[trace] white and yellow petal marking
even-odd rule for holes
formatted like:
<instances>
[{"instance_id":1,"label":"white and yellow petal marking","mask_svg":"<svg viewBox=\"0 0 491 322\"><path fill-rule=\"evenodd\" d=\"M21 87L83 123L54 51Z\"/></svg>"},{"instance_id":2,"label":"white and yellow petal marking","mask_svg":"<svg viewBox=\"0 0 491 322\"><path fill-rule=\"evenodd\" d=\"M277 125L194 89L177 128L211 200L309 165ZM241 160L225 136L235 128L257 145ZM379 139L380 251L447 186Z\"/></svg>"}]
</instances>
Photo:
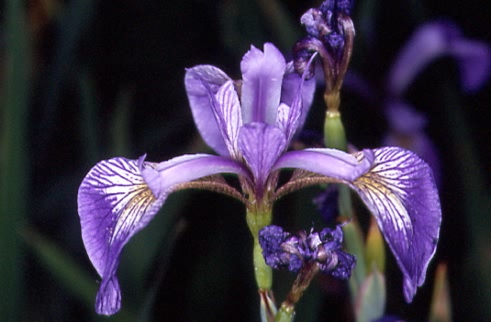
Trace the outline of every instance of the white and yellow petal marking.
<instances>
[{"instance_id":1,"label":"white and yellow petal marking","mask_svg":"<svg viewBox=\"0 0 491 322\"><path fill-rule=\"evenodd\" d=\"M358 189L364 193L367 202L372 206L371 208L378 221L382 220L382 216L391 225L394 232L399 234L399 241L402 241L402 246L409 247L409 241L413 236L413 229L411 219L403 203L408 192L404 188L411 188L407 186L408 181L404 182L404 178L399 169L404 166L404 162L408 160L408 156L404 156L403 158L393 161L385 163L375 163L369 172L355 180L354 184ZM382 228L387 228L383 226L379 224Z\"/></svg>"}]
</instances>

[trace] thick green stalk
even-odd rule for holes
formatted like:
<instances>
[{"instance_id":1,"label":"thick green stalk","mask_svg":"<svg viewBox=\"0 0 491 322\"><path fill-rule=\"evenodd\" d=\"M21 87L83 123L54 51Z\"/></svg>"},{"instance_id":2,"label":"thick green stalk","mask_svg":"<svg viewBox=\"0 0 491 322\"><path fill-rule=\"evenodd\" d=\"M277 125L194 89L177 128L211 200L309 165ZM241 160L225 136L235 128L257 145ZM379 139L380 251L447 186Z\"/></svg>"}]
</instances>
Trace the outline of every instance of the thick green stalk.
<instances>
[{"instance_id":1,"label":"thick green stalk","mask_svg":"<svg viewBox=\"0 0 491 322\"><path fill-rule=\"evenodd\" d=\"M264 290L270 290L272 286L272 271L271 267L267 266L262 255L262 249L259 243L258 232L264 227L271 224L272 218L272 209L263 210L259 210L256 208L252 210L248 208L246 216L248 226L254 239L254 249L253 253L254 269L257 284L259 289Z\"/></svg>"},{"instance_id":2,"label":"thick green stalk","mask_svg":"<svg viewBox=\"0 0 491 322\"><path fill-rule=\"evenodd\" d=\"M342 123L341 118L339 111L332 112L328 110L326 113L324 128L324 142L327 148L333 148L342 150L346 150L347 145L345 132L344 127Z\"/></svg>"},{"instance_id":3,"label":"thick green stalk","mask_svg":"<svg viewBox=\"0 0 491 322\"><path fill-rule=\"evenodd\" d=\"M272 269L266 264L262 253L262 249L259 243L259 239L258 232L264 227L271 224L272 220L272 210L270 206L260 207L247 207L246 220L254 240L253 253L253 259L254 271L260 297L261 322L273 322L277 310L273 298L271 288L272 288L273 278Z\"/></svg>"}]
</instances>

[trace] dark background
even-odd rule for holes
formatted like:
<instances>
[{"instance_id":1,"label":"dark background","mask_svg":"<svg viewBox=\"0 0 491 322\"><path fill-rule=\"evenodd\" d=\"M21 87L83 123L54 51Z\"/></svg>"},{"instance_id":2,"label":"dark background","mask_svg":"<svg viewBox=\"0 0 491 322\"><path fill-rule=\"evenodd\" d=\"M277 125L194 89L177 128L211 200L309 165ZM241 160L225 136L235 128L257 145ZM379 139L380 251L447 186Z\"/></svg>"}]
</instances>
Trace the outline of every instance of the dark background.
<instances>
[{"instance_id":1,"label":"dark background","mask_svg":"<svg viewBox=\"0 0 491 322\"><path fill-rule=\"evenodd\" d=\"M25 29L26 50L19 52L27 72L22 93L24 111L19 119L8 111L8 85L19 70L9 73L12 63L10 45L9 4L18 2L3 1L2 51L0 61L3 74L0 138L3 145L0 175L7 179L9 161L21 166L8 179L25 183L17 190L4 179L2 196L12 201L11 208L1 207L1 251L6 254L0 268L4 297L0 305L0 321L258 321L257 297L251 263L251 239L245 223L243 206L230 198L207 192L187 191L174 194L151 225L136 237L125 250L118 274L123 293L123 312L111 318L96 317L93 307L98 277L83 249L76 203L78 184L97 161L119 155L134 159L147 152L150 161L161 161L184 153L209 152L196 131L188 105L183 84L185 68L200 64L212 64L240 79L239 60L252 44L260 48L265 41L273 42L289 57L289 48L304 34L298 22L303 12L320 3L312 1L152 1L34 1L21 2L22 15L16 18ZM445 57L435 61L417 77L406 93L407 99L428 117L427 133L439 151L442 169L441 196L443 215L440 243L425 283L410 306L403 299L400 274L392 257L388 255L387 281L388 291L387 313L413 321L425 321L429 311L436 263L447 262L454 321L485 321L490 318L491 280L488 271L491 263L490 222L491 97L489 81L473 94L461 90L456 62ZM490 43L491 11L488 0L452 1L366 1L358 0L353 15L357 36L351 67L380 90L386 74L400 48L419 25L433 19L450 19L459 26L466 37ZM298 305L297 321L352 321L346 284L319 277ZM343 118L349 141L357 147L378 147L387 127L382 107L366 102L347 90L343 92ZM321 190L311 188L284 199L275 207L275 221L295 230L322 224L310 200ZM323 107L319 90L306 127L315 131L322 131ZM278 272L277 300L281 301L292 276L286 272ZM12 151L21 151L19 159L10 159L8 152L9 133L20 138ZM284 11L273 10L265 4L279 4ZM364 223L369 215L358 204ZM9 124L17 124L13 130L7 130ZM19 198L9 199L8 191Z\"/></svg>"}]
</instances>

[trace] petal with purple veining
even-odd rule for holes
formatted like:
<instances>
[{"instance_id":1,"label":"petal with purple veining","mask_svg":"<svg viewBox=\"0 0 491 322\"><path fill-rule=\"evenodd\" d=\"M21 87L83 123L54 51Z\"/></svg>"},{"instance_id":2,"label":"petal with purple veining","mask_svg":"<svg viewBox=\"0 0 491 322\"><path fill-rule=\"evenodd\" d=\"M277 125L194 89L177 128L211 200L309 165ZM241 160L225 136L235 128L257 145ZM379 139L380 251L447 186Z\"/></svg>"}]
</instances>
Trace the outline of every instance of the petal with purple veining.
<instances>
[{"instance_id":1,"label":"petal with purple veining","mask_svg":"<svg viewBox=\"0 0 491 322\"><path fill-rule=\"evenodd\" d=\"M340 181L345 181L349 182L355 180L369 170L370 162L367 158L359 161L353 156L345 152L334 149L306 149L298 151L290 151L282 155L274 166L273 170L284 168L302 169L319 174Z\"/></svg>"},{"instance_id":2,"label":"petal with purple veining","mask_svg":"<svg viewBox=\"0 0 491 322\"><path fill-rule=\"evenodd\" d=\"M108 315L117 312L120 307L120 290L115 275L121 251L125 243L137 232L144 227L139 223L143 221L148 222L157 212L166 198L163 194L158 200L151 192L140 173L139 161L120 158L116 158L100 162L90 170L80 186L78 194L78 209L80 217L82 230L82 236L86 250L91 261L102 279L102 283L97 298L96 309L98 313ZM150 167L154 165L149 163L144 165Z\"/></svg>"},{"instance_id":3,"label":"petal with purple veining","mask_svg":"<svg viewBox=\"0 0 491 322\"><path fill-rule=\"evenodd\" d=\"M354 181L351 185L365 203L375 217L380 228L404 275L404 293L406 301L411 302L417 287L422 285L424 281L428 264L435 252L438 239L441 220L441 212L438 194L430 167L414 153L397 147L387 147L373 150L374 158L370 171Z\"/></svg>"},{"instance_id":4,"label":"petal with purple veining","mask_svg":"<svg viewBox=\"0 0 491 322\"><path fill-rule=\"evenodd\" d=\"M204 141L213 149L221 155L228 155L228 150L217 123L211 106L210 95L214 97L221 86L231 79L222 71L214 66L206 65L199 65L187 70L185 77L185 86L194 121Z\"/></svg>"},{"instance_id":5,"label":"petal with purple veining","mask_svg":"<svg viewBox=\"0 0 491 322\"><path fill-rule=\"evenodd\" d=\"M231 157L235 159L239 159L240 155L237 144L237 139L239 130L242 124L242 113L240 103L232 81L228 81L221 87L213 100L212 106L223 138Z\"/></svg>"},{"instance_id":6,"label":"petal with purple veining","mask_svg":"<svg viewBox=\"0 0 491 322\"><path fill-rule=\"evenodd\" d=\"M301 99L300 112L298 120L295 126L295 130L302 128L304 124L310 108L312 104L316 86L316 81L315 77L308 80L302 81L302 77L295 72L292 63L288 63L283 80L281 94L281 102L291 107L297 95L299 90ZM309 70L307 66L306 71Z\"/></svg>"},{"instance_id":7,"label":"petal with purple veining","mask_svg":"<svg viewBox=\"0 0 491 322\"><path fill-rule=\"evenodd\" d=\"M122 249L131 237L147 225L155 215L176 185L219 173L235 173L249 178L249 173L243 165L231 159L212 155L197 154L181 156L159 164L144 162L144 156L137 160L130 160L123 158L116 158L100 162L90 170L84 179L79 189L78 198L78 209L81 222L83 242L90 259L99 274L103 278L96 300L96 309L98 313L109 315L118 311L120 307L121 296L116 274Z\"/></svg>"},{"instance_id":8,"label":"petal with purple veining","mask_svg":"<svg viewBox=\"0 0 491 322\"><path fill-rule=\"evenodd\" d=\"M251 123L242 127L239 134L239 147L247 164L251 170L255 178L256 192L260 197L263 192L264 186L274 164L286 147L287 143L283 133L279 128L262 123Z\"/></svg>"}]
</instances>

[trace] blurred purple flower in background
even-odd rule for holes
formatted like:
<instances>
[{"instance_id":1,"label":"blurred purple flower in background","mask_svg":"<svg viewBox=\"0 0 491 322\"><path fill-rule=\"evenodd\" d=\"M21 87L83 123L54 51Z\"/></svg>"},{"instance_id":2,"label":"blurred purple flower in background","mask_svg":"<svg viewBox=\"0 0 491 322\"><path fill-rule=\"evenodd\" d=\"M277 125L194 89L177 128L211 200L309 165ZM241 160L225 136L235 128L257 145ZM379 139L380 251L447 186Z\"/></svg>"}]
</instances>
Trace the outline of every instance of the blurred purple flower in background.
<instances>
[{"instance_id":1,"label":"blurred purple flower in background","mask_svg":"<svg viewBox=\"0 0 491 322\"><path fill-rule=\"evenodd\" d=\"M439 58L447 56L454 58L458 66L462 89L467 92L473 92L479 89L490 76L491 68L491 49L487 44L465 38L456 25L448 21L433 21L420 26L399 52L386 77L382 103L384 107L389 127L389 131L383 141L383 145L400 146L413 151L426 161L432 168L435 176L436 182L440 183L440 166L438 152L431 140L424 131L427 121L425 116L404 100L403 95L411 83L430 63ZM374 103L377 99L375 95L376 91L360 76L350 71L345 79L346 87L356 92L365 99Z\"/></svg>"},{"instance_id":2,"label":"blurred purple flower in background","mask_svg":"<svg viewBox=\"0 0 491 322\"><path fill-rule=\"evenodd\" d=\"M400 51L388 74L386 82L386 89L390 97L400 97L419 73L430 63L436 59L445 56L449 56L455 59L459 68L462 88L468 92L476 91L489 77L491 70L491 50L487 44L465 38L457 26L449 21L433 21L420 26Z\"/></svg>"}]
</instances>

